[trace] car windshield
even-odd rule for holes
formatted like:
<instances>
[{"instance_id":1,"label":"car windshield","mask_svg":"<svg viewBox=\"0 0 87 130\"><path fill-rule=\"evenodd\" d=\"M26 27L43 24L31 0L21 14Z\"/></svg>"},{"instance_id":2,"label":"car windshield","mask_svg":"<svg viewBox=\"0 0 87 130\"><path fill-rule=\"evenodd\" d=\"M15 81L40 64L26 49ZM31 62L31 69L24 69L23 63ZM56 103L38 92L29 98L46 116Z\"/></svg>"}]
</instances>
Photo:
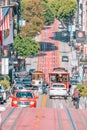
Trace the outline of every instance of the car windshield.
<instances>
[{"instance_id":1,"label":"car windshield","mask_svg":"<svg viewBox=\"0 0 87 130\"><path fill-rule=\"evenodd\" d=\"M66 87L63 85L53 85L54 88L58 88L58 87L62 88Z\"/></svg>"},{"instance_id":2,"label":"car windshield","mask_svg":"<svg viewBox=\"0 0 87 130\"><path fill-rule=\"evenodd\" d=\"M68 59L68 57L67 56L63 56L63 59Z\"/></svg>"},{"instance_id":3,"label":"car windshield","mask_svg":"<svg viewBox=\"0 0 87 130\"><path fill-rule=\"evenodd\" d=\"M16 97L21 98L33 98L33 94L30 92L16 92Z\"/></svg>"},{"instance_id":4,"label":"car windshield","mask_svg":"<svg viewBox=\"0 0 87 130\"><path fill-rule=\"evenodd\" d=\"M30 69L29 72L30 73L34 72L36 70L34 69Z\"/></svg>"},{"instance_id":5,"label":"car windshield","mask_svg":"<svg viewBox=\"0 0 87 130\"><path fill-rule=\"evenodd\" d=\"M16 87L19 89L25 89L21 86Z\"/></svg>"},{"instance_id":6,"label":"car windshield","mask_svg":"<svg viewBox=\"0 0 87 130\"><path fill-rule=\"evenodd\" d=\"M71 85L77 85L77 81L71 81Z\"/></svg>"},{"instance_id":7,"label":"car windshield","mask_svg":"<svg viewBox=\"0 0 87 130\"><path fill-rule=\"evenodd\" d=\"M36 69L30 69L29 72L32 72Z\"/></svg>"},{"instance_id":8,"label":"car windshield","mask_svg":"<svg viewBox=\"0 0 87 130\"><path fill-rule=\"evenodd\" d=\"M17 81L16 84L22 84L22 82L21 81Z\"/></svg>"},{"instance_id":9,"label":"car windshield","mask_svg":"<svg viewBox=\"0 0 87 130\"><path fill-rule=\"evenodd\" d=\"M3 89L4 89L3 86L0 86L0 90Z\"/></svg>"},{"instance_id":10,"label":"car windshield","mask_svg":"<svg viewBox=\"0 0 87 130\"><path fill-rule=\"evenodd\" d=\"M25 82L29 82L31 80L27 79L22 80Z\"/></svg>"}]
</instances>

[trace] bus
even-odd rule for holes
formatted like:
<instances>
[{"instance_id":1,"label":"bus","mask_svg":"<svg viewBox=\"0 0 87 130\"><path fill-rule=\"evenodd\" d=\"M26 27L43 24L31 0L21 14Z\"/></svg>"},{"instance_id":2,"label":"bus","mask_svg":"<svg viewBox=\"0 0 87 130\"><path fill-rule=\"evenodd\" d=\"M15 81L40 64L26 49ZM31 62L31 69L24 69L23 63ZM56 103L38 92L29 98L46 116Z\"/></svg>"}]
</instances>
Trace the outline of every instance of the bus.
<instances>
[{"instance_id":1,"label":"bus","mask_svg":"<svg viewBox=\"0 0 87 130\"><path fill-rule=\"evenodd\" d=\"M66 88L69 89L70 85L70 75L65 68L61 67L56 67L58 68L54 68L52 72L49 73L49 83L50 87L53 83L61 83L65 84Z\"/></svg>"},{"instance_id":2,"label":"bus","mask_svg":"<svg viewBox=\"0 0 87 130\"><path fill-rule=\"evenodd\" d=\"M37 88L42 87L44 79L45 79L45 74L41 71L34 71L31 76L32 80L32 83L33 89L37 89L35 88L39 89Z\"/></svg>"}]
</instances>

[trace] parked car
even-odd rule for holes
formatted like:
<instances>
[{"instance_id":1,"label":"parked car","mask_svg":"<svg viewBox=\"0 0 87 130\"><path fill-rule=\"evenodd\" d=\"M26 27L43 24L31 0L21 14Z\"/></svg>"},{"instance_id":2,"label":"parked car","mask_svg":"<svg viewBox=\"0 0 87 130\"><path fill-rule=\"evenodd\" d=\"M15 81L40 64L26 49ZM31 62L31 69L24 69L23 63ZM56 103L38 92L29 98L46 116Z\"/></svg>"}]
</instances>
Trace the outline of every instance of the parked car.
<instances>
[{"instance_id":1,"label":"parked car","mask_svg":"<svg viewBox=\"0 0 87 130\"><path fill-rule=\"evenodd\" d=\"M3 103L3 95L4 94L0 93L0 103Z\"/></svg>"},{"instance_id":2,"label":"parked car","mask_svg":"<svg viewBox=\"0 0 87 130\"><path fill-rule=\"evenodd\" d=\"M29 75L31 75L35 70L36 69L32 68L29 70Z\"/></svg>"},{"instance_id":3,"label":"parked car","mask_svg":"<svg viewBox=\"0 0 87 130\"><path fill-rule=\"evenodd\" d=\"M31 79L27 78L24 78L23 81L22 81L25 87L25 88L29 89L33 89L32 83Z\"/></svg>"},{"instance_id":4,"label":"parked car","mask_svg":"<svg viewBox=\"0 0 87 130\"><path fill-rule=\"evenodd\" d=\"M74 47L74 42L72 41L70 41L68 45Z\"/></svg>"},{"instance_id":5,"label":"parked car","mask_svg":"<svg viewBox=\"0 0 87 130\"><path fill-rule=\"evenodd\" d=\"M14 95L11 95L10 98L12 99L11 104L12 107L26 107L35 108L37 105L37 101L35 100L39 97L37 95L36 97L33 91L34 90L28 90L24 89L22 90L15 90Z\"/></svg>"},{"instance_id":6,"label":"parked car","mask_svg":"<svg viewBox=\"0 0 87 130\"><path fill-rule=\"evenodd\" d=\"M14 83L17 85L23 85L23 82L19 80Z\"/></svg>"},{"instance_id":7,"label":"parked car","mask_svg":"<svg viewBox=\"0 0 87 130\"><path fill-rule=\"evenodd\" d=\"M18 85L17 88L18 90L22 90L26 88L25 87L21 85Z\"/></svg>"},{"instance_id":8,"label":"parked car","mask_svg":"<svg viewBox=\"0 0 87 130\"><path fill-rule=\"evenodd\" d=\"M68 56L62 56L62 62L69 62L69 60Z\"/></svg>"},{"instance_id":9,"label":"parked car","mask_svg":"<svg viewBox=\"0 0 87 130\"><path fill-rule=\"evenodd\" d=\"M49 90L49 96L50 100L52 97L56 97L60 96L65 98L66 100L67 98L67 89L65 85L61 83L53 83Z\"/></svg>"},{"instance_id":10,"label":"parked car","mask_svg":"<svg viewBox=\"0 0 87 130\"><path fill-rule=\"evenodd\" d=\"M6 91L4 87L0 84L0 93L2 97L3 95L3 99L2 103L6 102L7 100Z\"/></svg>"}]
</instances>

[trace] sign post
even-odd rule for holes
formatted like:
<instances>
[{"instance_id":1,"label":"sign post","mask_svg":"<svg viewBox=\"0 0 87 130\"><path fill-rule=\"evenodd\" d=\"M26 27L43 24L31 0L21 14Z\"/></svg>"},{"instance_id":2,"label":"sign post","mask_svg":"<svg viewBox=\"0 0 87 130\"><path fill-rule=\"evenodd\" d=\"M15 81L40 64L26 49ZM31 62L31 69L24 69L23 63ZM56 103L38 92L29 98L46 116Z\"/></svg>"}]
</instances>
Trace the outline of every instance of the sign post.
<instances>
[{"instance_id":1,"label":"sign post","mask_svg":"<svg viewBox=\"0 0 87 130\"><path fill-rule=\"evenodd\" d=\"M2 63L1 66L2 64L1 69L1 74L4 75L8 75L9 73L9 58L6 57L1 59L2 61Z\"/></svg>"}]
</instances>

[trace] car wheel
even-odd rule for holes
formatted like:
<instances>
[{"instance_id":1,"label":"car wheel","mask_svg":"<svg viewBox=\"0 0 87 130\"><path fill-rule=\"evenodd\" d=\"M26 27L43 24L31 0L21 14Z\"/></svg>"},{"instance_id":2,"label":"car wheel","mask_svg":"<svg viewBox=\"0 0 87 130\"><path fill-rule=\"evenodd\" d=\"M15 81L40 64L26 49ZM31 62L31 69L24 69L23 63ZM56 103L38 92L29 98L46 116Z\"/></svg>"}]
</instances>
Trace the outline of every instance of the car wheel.
<instances>
[{"instance_id":1,"label":"car wheel","mask_svg":"<svg viewBox=\"0 0 87 130\"><path fill-rule=\"evenodd\" d=\"M65 96L64 98L66 101L67 97L67 96Z\"/></svg>"},{"instance_id":2,"label":"car wheel","mask_svg":"<svg viewBox=\"0 0 87 130\"><path fill-rule=\"evenodd\" d=\"M4 100L5 103L8 101Z\"/></svg>"},{"instance_id":3,"label":"car wheel","mask_svg":"<svg viewBox=\"0 0 87 130\"><path fill-rule=\"evenodd\" d=\"M50 99L52 99L52 96L49 96Z\"/></svg>"},{"instance_id":4,"label":"car wheel","mask_svg":"<svg viewBox=\"0 0 87 130\"><path fill-rule=\"evenodd\" d=\"M4 104L4 101L2 101L1 104Z\"/></svg>"}]
</instances>

